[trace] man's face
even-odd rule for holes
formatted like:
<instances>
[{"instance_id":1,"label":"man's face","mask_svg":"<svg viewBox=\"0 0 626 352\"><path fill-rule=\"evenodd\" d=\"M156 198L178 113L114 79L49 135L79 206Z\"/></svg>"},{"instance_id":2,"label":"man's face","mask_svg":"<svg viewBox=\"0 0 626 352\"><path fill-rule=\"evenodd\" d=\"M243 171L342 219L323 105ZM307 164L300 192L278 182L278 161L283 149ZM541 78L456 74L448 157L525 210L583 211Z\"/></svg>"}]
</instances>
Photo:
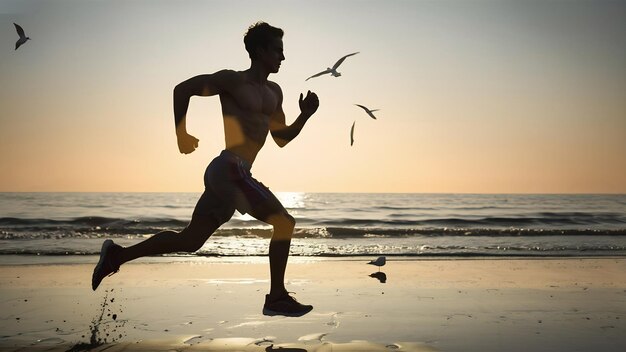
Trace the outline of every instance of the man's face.
<instances>
[{"instance_id":1,"label":"man's face","mask_svg":"<svg viewBox=\"0 0 626 352\"><path fill-rule=\"evenodd\" d=\"M268 69L270 73L277 73L279 70L281 62L285 59L283 52L283 44L282 39L276 38L271 41L266 48L259 48L259 58L265 65Z\"/></svg>"}]
</instances>

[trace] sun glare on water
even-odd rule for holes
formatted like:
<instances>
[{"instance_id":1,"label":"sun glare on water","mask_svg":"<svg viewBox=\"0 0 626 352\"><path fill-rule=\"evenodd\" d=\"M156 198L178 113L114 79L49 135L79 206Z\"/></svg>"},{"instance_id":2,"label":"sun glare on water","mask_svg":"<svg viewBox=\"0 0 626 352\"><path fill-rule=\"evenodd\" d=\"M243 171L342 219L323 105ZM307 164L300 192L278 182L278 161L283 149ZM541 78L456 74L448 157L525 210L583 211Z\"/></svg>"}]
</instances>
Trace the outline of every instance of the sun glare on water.
<instances>
[{"instance_id":1,"label":"sun glare on water","mask_svg":"<svg viewBox=\"0 0 626 352\"><path fill-rule=\"evenodd\" d=\"M296 209L304 207L305 199L305 193L301 192L281 192L276 194L277 198L281 201L285 209Z\"/></svg>"}]
</instances>

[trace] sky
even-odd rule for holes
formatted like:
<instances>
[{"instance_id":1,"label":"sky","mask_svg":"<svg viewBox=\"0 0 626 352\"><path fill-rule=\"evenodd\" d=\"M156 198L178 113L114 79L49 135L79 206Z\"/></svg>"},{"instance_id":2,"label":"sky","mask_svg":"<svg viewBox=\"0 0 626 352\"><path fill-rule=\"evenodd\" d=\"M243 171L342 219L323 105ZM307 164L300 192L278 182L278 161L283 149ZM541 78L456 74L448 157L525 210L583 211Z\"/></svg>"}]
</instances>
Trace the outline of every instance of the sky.
<instances>
[{"instance_id":1,"label":"sky","mask_svg":"<svg viewBox=\"0 0 626 352\"><path fill-rule=\"evenodd\" d=\"M188 132L200 139L200 148L188 156L177 152L171 93L175 85L193 76L225 69L246 70L250 63L242 38L249 25L261 20L284 29L285 59L278 74L269 76L282 87L288 124L299 115L298 94L311 90L319 95L320 107L296 139L281 149L269 138L253 165L253 175L274 191L301 192L532 193L626 193L626 1L424 1L374 0L316 1L166 1L160 0L98 1L58 0L54 1L0 0L0 191L161 192L202 192L204 168L224 147L222 119L218 97L193 97L187 116ZM341 56L359 51L340 66L341 77L306 78L334 64ZM15 51L15 22L22 26L31 40ZM354 103L380 109L373 121ZM350 128L355 121L355 144L350 147Z\"/></svg>"}]
</instances>

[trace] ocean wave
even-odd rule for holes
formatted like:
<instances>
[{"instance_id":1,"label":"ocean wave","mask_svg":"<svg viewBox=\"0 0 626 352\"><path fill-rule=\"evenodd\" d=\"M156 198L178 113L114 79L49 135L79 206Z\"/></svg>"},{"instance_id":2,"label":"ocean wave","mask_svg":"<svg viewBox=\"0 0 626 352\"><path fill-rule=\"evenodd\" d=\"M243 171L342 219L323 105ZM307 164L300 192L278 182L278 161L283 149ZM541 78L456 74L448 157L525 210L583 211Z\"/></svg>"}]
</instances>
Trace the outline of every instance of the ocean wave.
<instances>
[{"instance_id":1,"label":"ocean wave","mask_svg":"<svg viewBox=\"0 0 626 352\"><path fill-rule=\"evenodd\" d=\"M330 258L349 257L375 257L379 256L394 257L422 257L426 258L437 257L458 257L462 258L469 257L541 257L621 257L626 256L626 247L605 249L593 248L582 250L559 250L553 249L531 250L475 250L453 250L455 249L432 251L406 252L393 253L377 251L356 251L344 252L338 251L328 252L306 253L290 252L290 256L295 257L326 257ZM99 255L99 251L48 250L0 250L0 256L9 255L40 256L90 256ZM172 253L160 256L163 257L266 257L267 253L250 253L236 252L226 253L218 251L201 251L194 253Z\"/></svg>"},{"instance_id":2,"label":"ocean wave","mask_svg":"<svg viewBox=\"0 0 626 352\"><path fill-rule=\"evenodd\" d=\"M319 213L309 211L298 211L294 213L298 226L305 228L377 228L394 230L441 228L472 229L477 232L483 229L502 231L512 228L517 229L557 230L606 229L617 230L626 229L626 212L590 211L551 211L523 212L519 214L496 212L496 214L484 216L480 211L467 213L451 208L446 213L439 211L436 215L417 211L404 211L402 206L383 206L392 212L371 214L366 210L357 210L336 212L330 211ZM148 233L168 228L181 229L187 225L188 219L181 219L177 217L127 217L82 216L71 218L44 218L0 217L0 230L9 231L47 231L53 229L62 229L83 232L95 230L121 234ZM249 217L235 216L224 226L230 228L248 228L268 226Z\"/></svg>"},{"instance_id":3,"label":"ocean wave","mask_svg":"<svg viewBox=\"0 0 626 352\"><path fill-rule=\"evenodd\" d=\"M497 237L564 236L591 236L595 235L614 236L626 236L626 229L616 230L575 229L563 230L558 230L511 228L500 229L482 228L459 228L437 227L430 228L400 229L362 228L334 228L324 228L329 237L342 238L375 236L396 237L419 236L431 236L438 237L455 236L470 237L474 236ZM305 228L304 232L309 231Z\"/></svg>"},{"instance_id":4,"label":"ocean wave","mask_svg":"<svg viewBox=\"0 0 626 352\"><path fill-rule=\"evenodd\" d=\"M23 229L37 230L38 229L45 230L53 228L58 228L77 229L81 228L86 229L118 229L126 227L142 227L149 228L172 227L185 227L188 222L175 219L152 219L148 218L140 219L134 219L112 218L96 216L87 216L67 219L22 218L4 217L0 219L0 228Z\"/></svg>"},{"instance_id":5,"label":"ocean wave","mask_svg":"<svg viewBox=\"0 0 626 352\"><path fill-rule=\"evenodd\" d=\"M384 219L351 218L347 219L301 219L298 223L308 223L319 226L382 227L449 227L472 228L492 228L499 229L512 227L525 228L540 228L549 229L573 227L580 228L581 226L596 227L626 228L626 215L619 213L599 213L565 212L553 213L545 212L528 214L523 216L484 216L458 217L446 217L426 218L413 214L394 213L390 214Z\"/></svg>"},{"instance_id":6,"label":"ocean wave","mask_svg":"<svg viewBox=\"0 0 626 352\"><path fill-rule=\"evenodd\" d=\"M507 228L496 229L490 228L437 227L421 228L379 228L357 227L313 227L309 228L295 228L293 238L336 238L340 239L361 238L392 238L415 237L523 237L576 236L626 236L626 229L608 229L604 230L590 229L541 229ZM7 240L41 239L92 238L143 238L170 228L171 222L154 222L148 226L142 222L134 222L122 221L114 227L110 222L106 222L107 226L74 227L50 226L16 227L12 228L0 227L0 239ZM255 228L221 228L216 231L213 236L270 238L273 232L270 227L257 227ZM180 222L176 222L178 229L182 229L184 225Z\"/></svg>"}]
</instances>

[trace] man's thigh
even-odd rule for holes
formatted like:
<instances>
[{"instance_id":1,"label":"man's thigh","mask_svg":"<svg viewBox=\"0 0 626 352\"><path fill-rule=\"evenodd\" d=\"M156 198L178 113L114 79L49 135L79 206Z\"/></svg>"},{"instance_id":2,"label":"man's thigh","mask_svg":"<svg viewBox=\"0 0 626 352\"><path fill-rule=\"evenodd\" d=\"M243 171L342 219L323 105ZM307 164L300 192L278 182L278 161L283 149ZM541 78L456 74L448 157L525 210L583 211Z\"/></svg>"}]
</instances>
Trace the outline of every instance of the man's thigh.
<instances>
[{"instance_id":1,"label":"man's thigh","mask_svg":"<svg viewBox=\"0 0 626 352\"><path fill-rule=\"evenodd\" d=\"M268 223L272 223L272 218L281 217L288 215L286 210L274 194L265 185L250 176L244 180L240 185L238 194L236 198L236 208L242 213L247 213L259 220Z\"/></svg>"},{"instance_id":2,"label":"man's thigh","mask_svg":"<svg viewBox=\"0 0 626 352\"><path fill-rule=\"evenodd\" d=\"M215 229L230 220L235 210L235 205L227 200L222 199L209 188L205 188L205 190L199 199L195 207L192 217L191 225L202 224L215 224Z\"/></svg>"}]
</instances>

